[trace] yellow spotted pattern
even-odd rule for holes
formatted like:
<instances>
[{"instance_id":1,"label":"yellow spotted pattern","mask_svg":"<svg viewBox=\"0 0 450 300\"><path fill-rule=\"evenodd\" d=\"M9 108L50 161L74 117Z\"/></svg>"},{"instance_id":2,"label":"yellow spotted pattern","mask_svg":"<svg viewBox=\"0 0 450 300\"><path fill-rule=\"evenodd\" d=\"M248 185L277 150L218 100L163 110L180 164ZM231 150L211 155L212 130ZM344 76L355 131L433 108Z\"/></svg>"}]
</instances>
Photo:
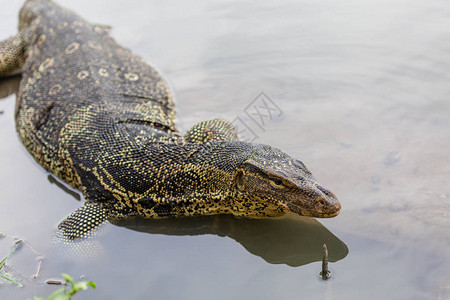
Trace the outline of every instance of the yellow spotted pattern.
<instances>
[{"instance_id":1,"label":"yellow spotted pattern","mask_svg":"<svg viewBox=\"0 0 450 300\"><path fill-rule=\"evenodd\" d=\"M109 217L127 217L137 215L150 218L219 214L223 213L246 217L278 216L288 212L304 215L323 217L336 216L341 206L332 193L320 186L302 163L279 150L269 146L238 141L236 130L229 121L217 119L197 123L183 137L176 128L174 103L170 89L160 74L140 57L120 46L108 35L108 28L90 24L72 12L59 6L48 0L27 0L20 13L19 34L0 43L0 76L8 76L22 72L22 80L17 99L16 126L22 142L38 163L84 194L86 203L63 221L58 227L66 238L72 239L88 236L91 231Z\"/></svg>"}]
</instances>

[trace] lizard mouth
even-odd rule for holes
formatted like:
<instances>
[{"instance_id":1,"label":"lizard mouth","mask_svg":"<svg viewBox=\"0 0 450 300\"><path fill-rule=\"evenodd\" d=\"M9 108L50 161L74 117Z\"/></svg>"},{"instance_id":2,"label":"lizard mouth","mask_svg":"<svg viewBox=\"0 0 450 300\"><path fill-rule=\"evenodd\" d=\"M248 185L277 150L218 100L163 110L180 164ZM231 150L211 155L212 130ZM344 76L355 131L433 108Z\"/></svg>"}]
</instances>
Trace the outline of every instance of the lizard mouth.
<instances>
[{"instance_id":1,"label":"lizard mouth","mask_svg":"<svg viewBox=\"0 0 450 300\"><path fill-rule=\"evenodd\" d=\"M319 218L331 218L337 216L340 212L340 208L341 208L340 204L336 206L325 210L312 210L308 208L290 205L287 205L287 209L285 211L288 213L290 213L303 216Z\"/></svg>"},{"instance_id":2,"label":"lizard mouth","mask_svg":"<svg viewBox=\"0 0 450 300\"><path fill-rule=\"evenodd\" d=\"M320 218L331 218L336 216L340 213L341 205L335 195L328 191L316 198L307 200L303 199L296 199L283 204L285 211L291 213L303 216L313 217Z\"/></svg>"},{"instance_id":3,"label":"lizard mouth","mask_svg":"<svg viewBox=\"0 0 450 300\"><path fill-rule=\"evenodd\" d=\"M324 212L320 212L318 217L323 218L331 218L336 216L340 213L341 205L338 201L334 206L330 207L326 210Z\"/></svg>"}]
</instances>

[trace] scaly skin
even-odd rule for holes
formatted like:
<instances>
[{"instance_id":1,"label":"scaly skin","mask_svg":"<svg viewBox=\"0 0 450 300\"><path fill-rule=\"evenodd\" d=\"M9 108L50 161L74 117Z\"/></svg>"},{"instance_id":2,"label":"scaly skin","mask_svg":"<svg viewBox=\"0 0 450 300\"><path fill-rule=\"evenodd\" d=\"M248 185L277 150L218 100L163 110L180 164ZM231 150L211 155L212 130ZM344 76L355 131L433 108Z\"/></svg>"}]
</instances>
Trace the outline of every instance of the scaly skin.
<instances>
[{"instance_id":1,"label":"scaly skin","mask_svg":"<svg viewBox=\"0 0 450 300\"><path fill-rule=\"evenodd\" d=\"M83 193L87 203L63 221L59 227L69 239L83 236L109 217L125 217L137 215L150 218L218 214L224 213L247 217L273 217L288 213L316 217L333 217L339 213L340 204L333 194L318 184L303 163L270 146L239 141L234 126L226 120L218 119L202 122L196 125L183 136L176 130L174 105L169 88L159 73L142 59L116 44L103 28L90 24L75 14L47 0L29 0L20 11L19 35L0 43L0 77L22 72L22 79L17 99L16 124L21 140L34 157L43 167Z\"/></svg>"}]
</instances>

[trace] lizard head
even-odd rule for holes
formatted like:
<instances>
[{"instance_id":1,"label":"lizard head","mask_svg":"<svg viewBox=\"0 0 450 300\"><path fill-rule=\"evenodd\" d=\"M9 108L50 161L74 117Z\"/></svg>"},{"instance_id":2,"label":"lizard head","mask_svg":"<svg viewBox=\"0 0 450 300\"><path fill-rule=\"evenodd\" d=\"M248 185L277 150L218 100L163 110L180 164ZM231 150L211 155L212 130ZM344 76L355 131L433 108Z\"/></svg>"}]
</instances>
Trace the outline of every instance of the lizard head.
<instances>
[{"instance_id":1,"label":"lizard head","mask_svg":"<svg viewBox=\"0 0 450 300\"><path fill-rule=\"evenodd\" d=\"M289 213L305 216L326 218L333 217L339 214L341 206L335 195L317 182L311 173L302 162L289 156L280 150L266 145L260 145L258 149L237 168L234 174L234 187L237 201L234 209L252 212L259 212L263 215L270 216L276 216Z\"/></svg>"}]
</instances>

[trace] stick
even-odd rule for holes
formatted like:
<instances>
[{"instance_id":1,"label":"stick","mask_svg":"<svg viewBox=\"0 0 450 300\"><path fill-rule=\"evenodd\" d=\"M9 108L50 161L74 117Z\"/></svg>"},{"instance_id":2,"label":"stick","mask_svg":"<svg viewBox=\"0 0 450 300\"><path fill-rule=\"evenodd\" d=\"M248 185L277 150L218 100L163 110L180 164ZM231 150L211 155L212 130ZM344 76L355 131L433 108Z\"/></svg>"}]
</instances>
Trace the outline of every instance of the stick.
<instances>
[{"instance_id":1,"label":"stick","mask_svg":"<svg viewBox=\"0 0 450 300\"><path fill-rule=\"evenodd\" d=\"M322 267L322 270L320 274L321 275L323 280L326 280L330 278L331 276L331 274L329 270L328 269L328 250L326 244L324 244L323 247Z\"/></svg>"}]
</instances>

